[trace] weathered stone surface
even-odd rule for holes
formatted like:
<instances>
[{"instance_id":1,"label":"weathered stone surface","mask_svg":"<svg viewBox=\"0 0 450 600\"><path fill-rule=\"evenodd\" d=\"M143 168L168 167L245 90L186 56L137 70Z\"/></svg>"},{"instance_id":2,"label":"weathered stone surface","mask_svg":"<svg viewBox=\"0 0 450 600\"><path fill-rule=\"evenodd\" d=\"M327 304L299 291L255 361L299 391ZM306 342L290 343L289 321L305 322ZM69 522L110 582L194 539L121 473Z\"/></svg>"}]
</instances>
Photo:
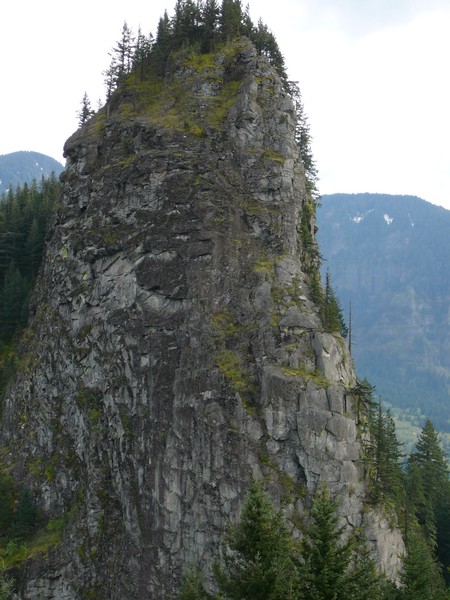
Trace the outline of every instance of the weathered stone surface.
<instances>
[{"instance_id":1,"label":"weathered stone surface","mask_svg":"<svg viewBox=\"0 0 450 600\"><path fill-rule=\"evenodd\" d=\"M191 67L174 70L179 87L188 90L205 133L200 137L173 124L158 123L155 111L125 118L118 105L106 120L101 114L67 141L63 199L56 217L36 295L34 316L21 369L6 398L1 429L5 465L35 491L40 508L49 516L68 515L60 547L26 566L17 598L74 600L89 597L112 600L170 598L184 569L194 560L211 566L227 521L236 521L251 480L265 476L276 499L285 498L287 515L302 514L319 484L326 484L342 501L347 522L360 527L366 487L359 437L347 388L356 382L344 341L323 332L302 268L299 226L306 195L303 170L294 138L294 108L272 68L243 40L227 78L240 82L220 128L208 116L209 104L225 89L224 61L217 57L214 85ZM373 527L373 543L386 571L393 554L377 547L379 540L402 551L400 539Z\"/></svg>"}]
</instances>

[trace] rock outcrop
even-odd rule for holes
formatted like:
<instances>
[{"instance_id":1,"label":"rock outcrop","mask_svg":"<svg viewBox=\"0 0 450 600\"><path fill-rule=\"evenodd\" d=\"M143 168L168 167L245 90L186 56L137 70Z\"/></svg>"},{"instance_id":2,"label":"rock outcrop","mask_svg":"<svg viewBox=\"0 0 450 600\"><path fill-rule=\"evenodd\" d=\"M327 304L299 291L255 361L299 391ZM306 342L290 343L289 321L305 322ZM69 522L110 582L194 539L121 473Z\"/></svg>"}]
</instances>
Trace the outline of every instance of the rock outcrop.
<instances>
[{"instance_id":1,"label":"rock outcrop","mask_svg":"<svg viewBox=\"0 0 450 600\"><path fill-rule=\"evenodd\" d=\"M324 482L342 500L342 515L352 527L362 525L366 483L350 389L356 381L344 340L323 330L303 266L304 249L299 231L308 212L303 169L295 139L295 110L274 70L244 39L206 57L182 56L163 87L129 85L111 101L109 115L102 111L67 140L63 198L57 212L33 306L34 315L25 341L26 352L5 403L2 423L3 463L34 491L41 510L53 521L64 522L57 543L31 558L23 568L18 598L72 600L79 598L129 599L170 598L184 569L193 561L211 564L227 522L236 520L251 480L263 477L293 525L300 523L312 493ZM395 572L402 547L382 518L372 515L371 537L384 568Z\"/></svg>"}]
</instances>

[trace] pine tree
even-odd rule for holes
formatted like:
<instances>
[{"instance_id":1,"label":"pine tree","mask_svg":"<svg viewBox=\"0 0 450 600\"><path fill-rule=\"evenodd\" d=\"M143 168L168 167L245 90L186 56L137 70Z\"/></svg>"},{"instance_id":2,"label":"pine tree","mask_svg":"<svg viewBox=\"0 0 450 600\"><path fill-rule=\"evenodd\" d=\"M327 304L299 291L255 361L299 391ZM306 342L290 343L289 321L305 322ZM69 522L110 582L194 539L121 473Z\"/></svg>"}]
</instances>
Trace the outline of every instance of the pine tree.
<instances>
[{"instance_id":1,"label":"pine tree","mask_svg":"<svg viewBox=\"0 0 450 600\"><path fill-rule=\"evenodd\" d=\"M7 534L11 526L13 519L14 495L14 483L12 477L8 475L0 474L0 536L3 537Z\"/></svg>"},{"instance_id":2,"label":"pine tree","mask_svg":"<svg viewBox=\"0 0 450 600\"><path fill-rule=\"evenodd\" d=\"M37 511L30 492L27 488L22 490L16 511L14 521L12 527L11 534L14 539L21 540L27 539L34 532L37 522Z\"/></svg>"},{"instance_id":3,"label":"pine tree","mask_svg":"<svg viewBox=\"0 0 450 600\"><path fill-rule=\"evenodd\" d=\"M24 324L23 308L26 300L28 291L26 283L19 270L14 260L10 262L6 272L3 289L0 295L0 335L3 340L10 340L19 327Z\"/></svg>"},{"instance_id":4,"label":"pine tree","mask_svg":"<svg viewBox=\"0 0 450 600\"><path fill-rule=\"evenodd\" d=\"M403 562L403 569L401 575L401 588L399 594L399 600L445 600L448 596L445 591L445 587L441 573L438 565L433 557L431 550L419 531L415 530L409 534L407 545L407 552Z\"/></svg>"},{"instance_id":5,"label":"pine tree","mask_svg":"<svg viewBox=\"0 0 450 600\"><path fill-rule=\"evenodd\" d=\"M340 303L331 284L331 278L330 271L327 270L326 275L325 292L324 301L321 312L325 331L332 333L339 333L345 338L348 334L348 329L345 323Z\"/></svg>"},{"instance_id":6,"label":"pine tree","mask_svg":"<svg viewBox=\"0 0 450 600\"><path fill-rule=\"evenodd\" d=\"M222 563L215 566L215 579L219 590L227 599L236 600L250 599L254 600L287 600L286 591L289 587L294 590L296 586L290 579L296 575L293 566L293 544L286 526L281 515L275 511L264 493L259 483L254 483L251 488L238 524L226 535L226 544L222 558Z\"/></svg>"},{"instance_id":7,"label":"pine tree","mask_svg":"<svg viewBox=\"0 0 450 600\"><path fill-rule=\"evenodd\" d=\"M428 419L422 429L416 444L415 450L410 457L410 461L418 466L421 472L424 483L424 486L434 505L437 505L443 493L443 487L448 480L448 469L445 457L440 444L438 435L431 421Z\"/></svg>"},{"instance_id":8,"label":"pine tree","mask_svg":"<svg viewBox=\"0 0 450 600\"><path fill-rule=\"evenodd\" d=\"M213 598L205 589L203 581L203 575L197 567L193 567L184 575L181 586L180 592L177 596L178 600L209 600Z\"/></svg>"},{"instance_id":9,"label":"pine tree","mask_svg":"<svg viewBox=\"0 0 450 600\"><path fill-rule=\"evenodd\" d=\"M376 600L387 599L391 593L391 586L381 578L367 548L364 539L357 540L355 536L348 533L345 526L339 524L340 518L337 511L340 503L336 500L331 500L328 489L322 489L316 495L311 513L311 522L301 543L301 554L304 562L299 565L300 594L297 598L304 600Z\"/></svg>"},{"instance_id":10,"label":"pine tree","mask_svg":"<svg viewBox=\"0 0 450 600\"><path fill-rule=\"evenodd\" d=\"M241 0L222 0L220 19L221 31L224 38L229 39L234 37L239 34L242 20L242 5Z\"/></svg>"},{"instance_id":11,"label":"pine tree","mask_svg":"<svg viewBox=\"0 0 450 600\"><path fill-rule=\"evenodd\" d=\"M344 527L339 525L339 518L337 514L338 503L330 499L328 490L323 489L316 496L311 514L312 522L308 528L301 547L304 563L302 580L304 589L303 596L315 600L343 600L347 598L347 592L349 584L348 571L354 548L354 541L350 538L343 542Z\"/></svg>"},{"instance_id":12,"label":"pine tree","mask_svg":"<svg viewBox=\"0 0 450 600\"><path fill-rule=\"evenodd\" d=\"M450 567L450 542L448 534L450 523L450 486L448 468L446 460L440 444L438 435L431 421L428 418L420 434L415 449L409 460L409 486L414 480L415 484L414 494L410 494L410 501L413 505L413 511L421 526L425 537L432 548L436 546L437 555L444 566L448 576L448 567Z\"/></svg>"},{"instance_id":13,"label":"pine tree","mask_svg":"<svg viewBox=\"0 0 450 600\"><path fill-rule=\"evenodd\" d=\"M371 485L370 496L375 503L382 501L390 503L397 507L401 505L403 485L403 473L400 465L401 455L401 445L397 439L394 420L390 412L383 412L379 402L377 407L371 413L369 426L370 434L370 440L366 443L366 448L370 462Z\"/></svg>"},{"instance_id":14,"label":"pine tree","mask_svg":"<svg viewBox=\"0 0 450 600\"><path fill-rule=\"evenodd\" d=\"M78 120L79 126L83 126L90 118L92 116L96 113L92 110L90 101L86 92L85 92L83 96L80 109L77 114L78 114Z\"/></svg>"},{"instance_id":15,"label":"pine tree","mask_svg":"<svg viewBox=\"0 0 450 600\"><path fill-rule=\"evenodd\" d=\"M143 34L140 28L139 28L137 36L133 58L133 69L137 79L143 80L146 74L150 62L150 58L154 42L152 34L147 37Z\"/></svg>"},{"instance_id":16,"label":"pine tree","mask_svg":"<svg viewBox=\"0 0 450 600\"><path fill-rule=\"evenodd\" d=\"M220 8L217 0L206 0L202 8L200 17L201 21L201 50L204 54L210 52L213 48L215 39L217 35L219 22Z\"/></svg>"},{"instance_id":17,"label":"pine tree","mask_svg":"<svg viewBox=\"0 0 450 600\"><path fill-rule=\"evenodd\" d=\"M131 71L133 57L135 48L134 44L135 42L132 30L131 29L126 22L124 22L121 33L121 37L112 51L111 54L115 59L114 61L117 66L117 76L119 83L123 76Z\"/></svg>"},{"instance_id":18,"label":"pine tree","mask_svg":"<svg viewBox=\"0 0 450 600\"><path fill-rule=\"evenodd\" d=\"M182 46L182 45L194 42L199 36L199 31L200 11L198 6L191 0L177 0L175 8L175 14L172 20L172 43L175 48Z\"/></svg>"},{"instance_id":19,"label":"pine tree","mask_svg":"<svg viewBox=\"0 0 450 600\"><path fill-rule=\"evenodd\" d=\"M154 54L156 66L156 74L164 76L168 57L170 52L171 34L171 24L166 10L163 17L159 20L154 48Z\"/></svg>"},{"instance_id":20,"label":"pine tree","mask_svg":"<svg viewBox=\"0 0 450 600\"><path fill-rule=\"evenodd\" d=\"M296 114L296 124L295 139L299 149L305 171L308 192L317 203L318 195L317 185L318 179L318 173L311 146L312 140L308 120L305 112L300 89L297 82L289 81L287 84L288 89L294 103Z\"/></svg>"},{"instance_id":21,"label":"pine tree","mask_svg":"<svg viewBox=\"0 0 450 600\"><path fill-rule=\"evenodd\" d=\"M356 383L349 391L354 400L354 409L356 413L357 424L361 431L366 432L369 428L370 420L374 410L378 406L373 396L375 388L365 379L361 380L357 379Z\"/></svg>"}]
</instances>

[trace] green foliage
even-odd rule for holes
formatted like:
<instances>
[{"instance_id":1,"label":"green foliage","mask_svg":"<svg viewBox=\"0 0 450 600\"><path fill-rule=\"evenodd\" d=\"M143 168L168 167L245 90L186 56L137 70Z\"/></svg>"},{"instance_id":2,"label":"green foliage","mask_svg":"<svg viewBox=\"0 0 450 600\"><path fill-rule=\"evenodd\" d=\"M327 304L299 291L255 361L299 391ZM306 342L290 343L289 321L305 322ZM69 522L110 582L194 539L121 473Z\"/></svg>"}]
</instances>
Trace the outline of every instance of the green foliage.
<instances>
[{"instance_id":1,"label":"green foliage","mask_svg":"<svg viewBox=\"0 0 450 600\"><path fill-rule=\"evenodd\" d=\"M316 204L319 196L317 187L318 177L318 171L313 156L311 146L312 140L308 121L305 112L300 91L297 82L289 81L287 85L295 106L296 112L296 140L300 153L305 171L307 186L307 192Z\"/></svg>"},{"instance_id":2,"label":"green foliage","mask_svg":"<svg viewBox=\"0 0 450 600\"><path fill-rule=\"evenodd\" d=\"M0 203L0 350L5 347L27 322L28 302L40 265L48 223L54 203L60 192L60 184L55 177L42 180L40 186L35 183L29 185L25 184L13 191Z\"/></svg>"},{"instance_id":3,"label":"green foliage","mask_svg":"<svg viewBox=\"0 0 450 600\"><path fill-rule=\"evenodd\" d=\"M354 403L354 409L356 413L357 424L361 432L368 430L370 417L377 404L373 396L375 388L365 379L361 380L357 379L356 384L348 390L349 394L352 396Z\"/></svg>"},{"instance_id":4,"label":"green foliage","mask_svg":"<svg viewBox=\"0 0 450 600\"><path fill-rule=\"evenodd\" d=\"M16 540L20 541L30 538L35 530L37 523L37 510L33 499L30 492L26 487L21 492L11 529L11 537Z\"/></svg>"},{"instance_id":5,"label":"green foliage","mask_svg":"<svg viewBox=\"0 0 450 600\"><path fill-rule=\"evenodd\" d=\"M221 6L216 0L177 0L173 15L170 19L166 11L160 19L157 28L156 39L144 37L140 31L136 39L128 26L124 23L121 38L110 53L111 59L110 66L104 72L108 106L115 90L129 84L128 74L133 73L135 82L150 77L164 77L170 67L172 57L181 49L189 47L201 52L211 52L217 44L245 35L254 43L258 53L267 57L287 86L284 60L274 36L260 20L256 28L252 22L247 9L243 10L241 0L222 0Z\"/></svg>"},{"instance_id":6,"label":"green foliage","mask_svg":"<svg viewBox=\"0 0 450 600\"><path fill-rule=\"evenodd\" d=\"M214 356L215 362L217 366L236 392L240 394L243 399L247 398L248 394L254 392L254 387L250 380L249 374L243 365L242 357L234 351L223 349Z\"/></svg>"},{"instance_id":7,"label":"green foliage","mask_svg":"<svg viewBox=\"0 0 450 600\"><path fill-rule=\"evenodd\" d=\"M345 337L348 335L348 329L344 321L343 315L340 303L335 293L331 284L331 276L328 269L326 275L325 293L322 305L321 306L321 315L325 331L332 333L338 333Z\"/></svg>"},{"instance_id":8,"label":"green foliage","mask_svg":"<svg viewBox=\"0 0 450 600\"><path fill-rule=\"evenodd\" d=\"M291 376L295 376L303 378L307 380L313 381L320 387L327 388L332 384L324 375L319 369L312 371L307 369L303 367L294 368L288 367L283 367L282 370L285 375Z\"/></svg>"},{"instance_id":9,"label":"green foliage","mask_svg":"<svg viewBox=\"0 0 450 600\"><path fill-rule=\"evenodd\" d=\"M401 588L398 597L399 600L443 600L448 599L440 569L431 551L429 546L419 531L415 530L409 533L407 544L407 553L403 563L403 569L401 575Z\"/></svg>"},{"instance_id":10,"label":"green foliage","mask_svg":"<svg viewBox=\"0 0 450 600\"><path fill-rule=\"evenodd\" d=\"M185 574L181 585L180 592L177 596L178 600L208 600L213 598L206 590L203 583L203 575L197 567L193 567Z\"/></svg>"},{"instance_id":11,"label":"green foliage","mask_svg":"<svg viewBox=\"0 0 450 600\"><path fill-rule=\"evenodd\" d=\"M301 567L301 594L299 598L311 600L371 600L387 598L388 587L379 574L363 540L358 540L355 536L349 535L344 526L340 524L341 518L338 513L339 503L331 498L327 489L322 489L316 494L311 515L311 522L301 543L301 553L304 562Z\"/></svg>"},{"instance_id":12,"label":"green foliage","mask_svg":"<svg viewBox=\"0 0 450 600\"><path fill-rule=\"evenodd\" d=\"M450 541L448 533L450 529L450 485L448 467L440 444L438 435L431 421L427 420L418 438L415 449L410 456L407 467L407 476L405 502L405 525L407 540L409 532L417 521L422 536L432 553L436 553L437 557L444 568L445 576L449 578L450 558Z\"/></svg>"},{"instance_id":13,"label":"green foliage","mask_svg":"<svg viewBox=\"0 0 450 600\"><path fill-rule=\"evenodd\" d=\"M254 483L251 487L238 524L230 529L225 537L221 560L214 566L214 578L218 593L212 596L205 591L200 571L196 569L189 571L185 578L178 598L183 600L215 598L225 600L387 600L393 599L392 586L379 575L364 542L348 534L337 513L338 503L331 499L327 490L321 490L316 496L312 510L310 522L301 541L292 537L281 514L275 510L259 483Z\"/></svg>"},{"instance_id":14,"label":"green foliage","mask_svg":"<svg viewBox=\"0 0 450 600\"><path fill-rule=\"evenodd\" d=\"M11 596L14 586L14 580L6 575L4 567L0 565L0 600L10 600Z\"/></svg>"},{"instance_id":15,"label":"green foliage","mask_svg":"<svg viewBox=\"0 0 450 600\"><path fill-rule=\"evenodd\" d=\"M0 536L3 537L7 534L13 520L14 508L14 482L11 476L0 472Z\"/></svg>"},{"instance_id":16,"label":"green foliage","mask_svg":"<svg viewBox=\"0 0 450 600\"><path fill-rule=\"evenodd\" d=\"M401 503L403 495L403 472L400 465L402 454L401 445L397 439L394 420L389 412L383 412L380 404L372 408L369 418L369 425L370 437L365 446L367 457L371 464L370 473L370 499L375 503L383 502L392 505L398 509Z\"/></svg>"},{"instance_id":17,"label":"green foliage","mask_svg":"<svg viewBox=\"0 0 450 600\"><path fill-rule=\"evenodd\" d=\"M286 583L285 579L291 577L294 573L293 551L294 546L282 516L276 512L263 492L260 483L253 483L242 512L240 521L236 527L230 529L225 539L225 546L221 563L216 565L214 572L218 588L225 598L236 600L250 598L254 600L279 599L286 598L281 592L285 589Z\"/></svg>"}]
</instances>

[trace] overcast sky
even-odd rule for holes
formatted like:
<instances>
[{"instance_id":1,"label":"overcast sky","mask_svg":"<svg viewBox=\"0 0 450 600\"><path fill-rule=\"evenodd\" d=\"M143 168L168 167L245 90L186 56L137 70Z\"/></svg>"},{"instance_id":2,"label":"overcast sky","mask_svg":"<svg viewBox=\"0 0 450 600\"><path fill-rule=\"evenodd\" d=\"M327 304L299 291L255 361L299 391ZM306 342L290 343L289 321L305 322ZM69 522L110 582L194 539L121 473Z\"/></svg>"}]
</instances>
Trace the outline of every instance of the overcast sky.
<instances>
[{"instance_id":1,"label":"overcast sky","mask_svg":"<svg viewBox=\"0 0 450 600\"><path fill-rule=\"evenodd\" d=\"M285 57L289 78L299 82L313 140L313 151L320 175L319 188L322 193L345 192L371 192L415 195L450 209L450 0L250 0L250 10L255 23L260 16L274 33ZM61 4L60 0L17 0L2 7L0 122L0 154L21 150L31 150L50 155L64 163L62 152L64 143L77 127L77 114L85 90L95 108L104 97L103 71L109 64L108 53L119 38L124 20L136 33L139 25L144 33L156 32L157 22L166 7L171 16L175 0L89 0Z\"/></svg>"}]
</instances>

